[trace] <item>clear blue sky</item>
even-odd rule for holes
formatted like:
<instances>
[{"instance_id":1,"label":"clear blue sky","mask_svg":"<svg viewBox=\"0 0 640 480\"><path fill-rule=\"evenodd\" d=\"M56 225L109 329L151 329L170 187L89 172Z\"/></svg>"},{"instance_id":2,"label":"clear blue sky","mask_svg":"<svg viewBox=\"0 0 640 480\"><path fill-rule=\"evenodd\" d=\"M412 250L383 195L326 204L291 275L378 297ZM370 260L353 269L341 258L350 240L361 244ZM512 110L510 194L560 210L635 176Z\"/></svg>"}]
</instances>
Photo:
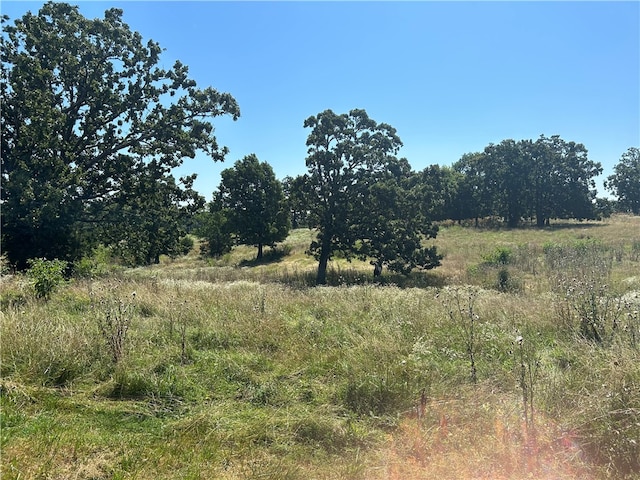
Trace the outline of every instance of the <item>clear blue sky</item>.
<instances>
[{"instance_id":1,"label":"clear blue sky","mask_svg":"<svg viewBox=\"0 0 640 480\"><path fill-rule=\"evenodd\" d=\"M198 172L197 189L209 199L219 183L219 172L251 152L271 164L278 178L305 173L306 139L309 131L303 128L304 119L329 108L340 114L363 107L374 120L394 125L405 146L400 152L417 171L433 164L450 165L467 152L481 151L486 145L510 138L516 140L559 134L563 139L585 144L591 159L602 163L605 172L598 179L598 195L606 195L601 183L630 146L640 147L640 2L182 2L158 1L136 2L72 1L87 18L101 17L107 7L123 8L125 21L145 39L154 39L165 49L161 62L168 68L178 59L190 67L190 74L200 87L210 86L232 94L240 104L241 118L235 122L221 117L214 122L219 143L231 149L224 164L216 164L206 158L187 159L180 173ZM28 10L36 13L43 2L3 1L0 9L14 20Z\"/></svg>"}]
</instances>

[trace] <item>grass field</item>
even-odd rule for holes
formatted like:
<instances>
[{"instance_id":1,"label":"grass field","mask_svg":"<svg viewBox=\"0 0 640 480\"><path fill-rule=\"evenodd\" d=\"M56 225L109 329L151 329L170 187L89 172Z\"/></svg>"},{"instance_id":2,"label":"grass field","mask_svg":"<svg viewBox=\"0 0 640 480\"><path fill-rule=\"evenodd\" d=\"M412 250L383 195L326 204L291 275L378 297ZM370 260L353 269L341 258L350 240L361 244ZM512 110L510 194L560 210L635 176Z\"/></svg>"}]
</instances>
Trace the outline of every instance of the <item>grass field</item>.
<instances>
[{"instance_id":1,"label":"grass field","mask_svg":"<svg viewBox=\"0 0 640 480\"><path fill-rule=\"evenodd\" d=\"M333 261L326 287L313 287L316 263L304 254L313 233L296 229L282 246L257 264L254 248L240 247L218 260L203 259L195 252L176 260L163 259L160 265L135 269L101 268L102 276L72 280L53 293L49 300L36 299L26 276L4 276L0 284L1 328L1 479L23 479L604 479L639 478L640 466L640 217L616 216L603 222L555 224L548 228L494 229L443 224L435 243L445 256L441 268L404 277L387 273L375 284L369 263Z\"/></svg>"}]
</instances>

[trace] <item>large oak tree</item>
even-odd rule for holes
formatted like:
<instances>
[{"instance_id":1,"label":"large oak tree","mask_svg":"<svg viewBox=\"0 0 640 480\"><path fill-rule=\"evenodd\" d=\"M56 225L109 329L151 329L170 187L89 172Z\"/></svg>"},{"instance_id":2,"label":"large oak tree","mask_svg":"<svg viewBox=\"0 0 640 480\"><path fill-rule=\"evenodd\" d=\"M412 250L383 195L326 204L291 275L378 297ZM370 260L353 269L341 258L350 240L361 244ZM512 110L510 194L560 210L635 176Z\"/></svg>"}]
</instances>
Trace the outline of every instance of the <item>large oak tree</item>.
<instances>
[{"instance_id":1,"label":"large oak tree","mask_svg":"<svg viewBox=\"0 0 640 480\"><path fill-rule=\"evenodd\" d=\"M328 261L338 252L348 259L367 256L405 272L422 261L426 269L434 265L429 262L438 260L422 251L420 234L424 231L435 236L435 230L429 228L431 224L408 221L420 207L408 208L400 191L405 164L394 157L402 144L394 128L387 124L374 122L363 109L355 109L346 114L337 114L328 109L306 120L303 125L311 130L306 143L309 148L306 163L308 172L299 183L306 191L310 226L317 228L318 234L308 250L318 259L317 284L325 284Z\"/></svg>"},{"instance_id":2,"label":"large oak tree","mask_svg":"<svg viewBox=\"0 0 640 480\"><path fill-rule=\"evenodd\" d=\"M1 100L2 104L2 249L18 268L25 267L27 258L44 256L72 260L82 254L106 229L111 232L108 238L119 241L117 231L126 233L132 219L158 206L158 195L164 195L161 204L172 203L176 214L184 214L177 204L195 206L202 201L190 188L190 177L176 182L170 171L199 150L220 161L226 152L216 141L211 118L227 114L236 119L239 115L238 105L232 96L209 87L200 90L188 75L188 68L178 61L169 69L161 68L159 44L151 40L146 42L122 20L122 10L113 8L106 11L102 19L87 19L80 14L77 7L62 3L48 2L37 14L27 13L11 25L5 16L1 44L2 78ZM151 261L174 247L157 241L155 246L140 257ZM154 236L170 230L171 221L163 228L156 228ZM155 189L146 186L155 181L163 188ZM146 229L150 222L141 220L140 227ZM156 199L148 204L145 200L147 194Z\"/></svg>"}]
</instances>

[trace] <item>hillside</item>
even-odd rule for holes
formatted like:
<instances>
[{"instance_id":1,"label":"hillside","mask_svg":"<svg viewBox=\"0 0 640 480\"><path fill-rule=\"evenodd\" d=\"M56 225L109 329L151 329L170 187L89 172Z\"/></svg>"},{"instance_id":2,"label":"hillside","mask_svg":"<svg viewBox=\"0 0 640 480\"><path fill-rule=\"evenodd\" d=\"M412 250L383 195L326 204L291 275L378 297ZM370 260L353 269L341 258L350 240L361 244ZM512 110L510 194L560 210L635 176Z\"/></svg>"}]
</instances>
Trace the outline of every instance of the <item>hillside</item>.
<instances>
[{"instance_id":1,"label":"hillside","mask_svg":"<svg viewBox=\"0 0 640 480\"><path fill-rule=\"evenodd\" d=\"M27 277L4 276L1 283L1 478L158 479L575 479L638 478L640 466L640 217L617 216L602 222L565 222L542 229L473 228L445 223L434 243L445 256L441 268L404 277L386 273L375 283L369 263L333 261L327 287L312 287L316 263L304 253L312 234L307 230L294 230L286 242L256 264L254 248L240 247L218 260L200 258L196 251L176 260L164 259L157 266L126 270L100 265L102 275L69 281L46 301L34 297Z\"/></svg>"}]
</instances>

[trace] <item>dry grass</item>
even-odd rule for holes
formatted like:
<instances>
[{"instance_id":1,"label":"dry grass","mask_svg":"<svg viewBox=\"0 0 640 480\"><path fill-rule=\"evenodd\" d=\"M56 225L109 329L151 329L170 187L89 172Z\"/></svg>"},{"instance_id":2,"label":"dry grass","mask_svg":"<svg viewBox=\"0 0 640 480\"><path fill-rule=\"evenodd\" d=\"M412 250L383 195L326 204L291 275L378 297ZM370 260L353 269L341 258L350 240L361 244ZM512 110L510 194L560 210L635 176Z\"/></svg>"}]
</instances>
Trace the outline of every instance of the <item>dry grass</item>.
<instances>
[{"instance_id":1,"label":"dry grass","mask_svg":"<svg viewBox=\"0 0 640 480\"><path fill-rule=\"evenodd\" d=\"M640 466L632 462L640 455L640 353L631 342L629 319L607 342L599 343L580 337L577 318L562 311L564 294L551 288L555 279L547 264L545 245L586 246L595 241L607 247L584 251L610 254L611 269L601 276L610 293L628 298L632 309L640 286L640 217L617 217L594 225L570 223L541 230L478 230L452 226L443 228L435 242L447 255L441 268L404 279L386 274L381 284L374 284L368 263L334 261L330 287L310 288L316 264L303 254L312 233L299 229L289 239L288 255L255 265L253 248L238 248L225 258L210 262L195 255L149 268L128 270L101 279L74 281L54 294L49 302L34 299L22 277L4 278L0 284L2 478L161 478L382 479L525 479L610 479L637 476ZM452 321L443 298L472 283L475 289L477 385L470 384L464 328ZM115 363L98 325L108 298L130 302L135 291L135 308L121 358ZM535 434L523 424L521 371L515 338L524 337L530 365L539 365L534 387ZM498 291L494 278L502 268L521 283L514 290ZM514 252L509 264L496 266L486 262L498 246Z\"/></svg>"}]
</instances>

